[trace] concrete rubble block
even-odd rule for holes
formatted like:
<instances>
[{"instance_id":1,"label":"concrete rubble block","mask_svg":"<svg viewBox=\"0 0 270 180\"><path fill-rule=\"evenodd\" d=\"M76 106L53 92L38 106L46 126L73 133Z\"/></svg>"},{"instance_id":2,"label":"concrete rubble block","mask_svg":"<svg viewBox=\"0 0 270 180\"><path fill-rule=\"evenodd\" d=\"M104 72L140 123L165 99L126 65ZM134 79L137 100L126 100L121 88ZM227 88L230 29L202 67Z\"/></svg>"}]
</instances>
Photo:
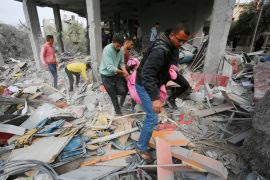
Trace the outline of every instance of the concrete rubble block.
<instances>
[{"instance_id":1,"label":"concrete rubble block","mask_svg":"<svg viewBox=\"0 0 270 180\"><path fill-rule=\"evenodd\" d=\"M228 175L227 169L225 168L221 162L215 160L197 153L192 151L192 150L185 149L181 147L172 147L172 156L182 161L192 167L204 170L220 177L226 180Z\"/></svg>"}]
</instances>

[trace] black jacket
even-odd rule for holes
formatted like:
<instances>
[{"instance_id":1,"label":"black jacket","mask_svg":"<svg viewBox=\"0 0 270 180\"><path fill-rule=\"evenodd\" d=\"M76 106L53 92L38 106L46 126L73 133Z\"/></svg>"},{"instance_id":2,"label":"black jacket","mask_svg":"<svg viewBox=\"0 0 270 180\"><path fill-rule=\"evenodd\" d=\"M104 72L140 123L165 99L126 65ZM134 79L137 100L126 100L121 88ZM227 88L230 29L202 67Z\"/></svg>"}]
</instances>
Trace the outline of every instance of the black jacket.
<instances>
[{"instance_id":1,"label":"black jacket","mask_svg":"<svg viewBox=\"0 0 270 180\"><path fill-rule=\"evenodd\" d=\"M170 80L169 71L170 66L173 64L177 64L177 60L179 57L179 50L175 48L174 47L168 38L163 34L162 34L147 51L142 60L138 69L137 70L136 83L140 85L144 86L152 101L160 99L159 92L160 87L165 84Z\"/></svg>"}]
</instances>

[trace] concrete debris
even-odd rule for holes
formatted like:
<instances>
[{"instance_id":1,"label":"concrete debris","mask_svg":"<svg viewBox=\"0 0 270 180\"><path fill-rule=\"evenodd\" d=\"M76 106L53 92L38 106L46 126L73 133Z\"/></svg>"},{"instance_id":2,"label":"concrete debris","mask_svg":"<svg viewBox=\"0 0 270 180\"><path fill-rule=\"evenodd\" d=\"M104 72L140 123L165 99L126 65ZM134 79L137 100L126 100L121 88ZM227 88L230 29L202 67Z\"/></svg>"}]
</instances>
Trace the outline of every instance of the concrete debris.
<instances>
[{"instance_id":1,"label":"concrete debris","mask_svg":"<svg viewBox=\"0 0 270 180\"><path fill-rule=\"evenodd\" d=\"M4 65L0 67L0 145L0 160L17 160L23 163L31 159L48 163L47 167L53 167L59 174L58 178L63 180L78 179L124 178L128 176L135 179L139 176L146 179L156 179L156 175L161 179L172 179L176 177L190 179L239 179L244 173L257 172L268 177L269 162L268 153L270 139L268 138L269 132L269 92L270 86L267 82L268 64L264 62L257 63L253 58L261 54L244 55L240 54L225 54L217 74L203 73L202 69L208 42L206 38L196 54L193 46L186 45L180 57L185 62L191 62L190 66L183 63L179 69L188 80L192 87L192 93L185 97L176 99L177 108L173 109L165 106L159 117L159 122L153 133L149 144L151 157L157 162L148 164L142 159L135 149L143 124L145 113L141 105L135 105L128 96L123 108L123 116L114 116L112 104L103 86L93 84L87 85L80 83L74 88L73 92L69 92L64 66L70 61L85 62L84 57L71 54L64 54L59 57L58 76L58 88L56 89L51 86L48 72L36 72L33 61L17 58L7 58L3 54ZM42 176L46 179L45 174L38 171L32 173L28 172L28 176ZM254 107L254 99L262 100ZM264 161L263 165L255 167ZM174 85L171 81L168 85ZM240 150L245 152L243 156ZM248 168L252 166L252 171ZM248 177L253 177L254 173Z\"/></svg>"}]
</instances>

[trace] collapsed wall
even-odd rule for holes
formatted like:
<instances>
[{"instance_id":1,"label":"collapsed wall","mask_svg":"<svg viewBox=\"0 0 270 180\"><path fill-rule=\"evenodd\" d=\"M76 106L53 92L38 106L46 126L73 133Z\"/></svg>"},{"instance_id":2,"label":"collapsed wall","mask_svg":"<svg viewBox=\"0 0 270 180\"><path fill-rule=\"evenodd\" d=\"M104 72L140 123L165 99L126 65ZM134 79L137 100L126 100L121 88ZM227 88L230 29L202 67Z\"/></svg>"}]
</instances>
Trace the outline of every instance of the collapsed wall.
<instances>
[{"instance_id":1,"label":"collapsed wall","mask_svg":"<svg viewBox=\"0 0 270 180\"><path fill-rule=\"evenodd\" d=\"M253 120L252 125L255 130L255 133L247 139L246 140L243 147L243 155L245 159L249 162L250 168L254 171L256 171L266 177L270 177L270 91L267 91L267 92L264 97L256 105Z\"/></svg>"}]
</instances>

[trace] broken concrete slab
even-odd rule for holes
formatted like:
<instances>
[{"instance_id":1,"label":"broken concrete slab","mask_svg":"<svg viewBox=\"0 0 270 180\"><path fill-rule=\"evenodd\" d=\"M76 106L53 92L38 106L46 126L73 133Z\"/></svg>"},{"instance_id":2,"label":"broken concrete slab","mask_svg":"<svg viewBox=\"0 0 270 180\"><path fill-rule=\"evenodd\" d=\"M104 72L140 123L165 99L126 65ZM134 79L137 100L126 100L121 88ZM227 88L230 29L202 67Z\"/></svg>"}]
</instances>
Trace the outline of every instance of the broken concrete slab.
<instances>
[{"instance_id":1,"label":"broken concrete slab","mask_svg":"<svg viewBox=\"0 0 270 180\"><path fill-rule=\"evenodd\" d=\"M202 155L192 151L192 150L185 149L181 147L173 147L171 148L172 156L174 157L180 160L181 160L190 166L194 167L195 168L201 169L214 174L226 180L228 175L227 169L224 167L222 163L218 161Z\"/></svg>"},{"instance_id":2,"label":"broken concrete slab","mask_svg":"<svg viewBox=\"0 0 270 180\"><path fill-rule=\"evenodd\" d=\"M93 180L100 179L107 176L112 173L116 172L122 169L122 167L108 166L89 166L87 167L83 167L70 172L64 174L60 176L59 175L59 180Z\"/></svg>"},{"instance_id":3,"label":"broken concrete slab","mask_svg":"<svg viewBox=\"0 0 270 180\"><path fill-rule=\"evenodd\" d=\"M232 136L228 139L228 143L229 142L233 144L236 144L246 139L247 138L248 138L254 133L254 129L252 128L247 130L246 130Z\"/></svg>"},{"instance_id":4,"label":"broken concrete slab","mask_svg":"<svg viewBox=\"0 0 270 180\"><path fill-rule=\"evenodd\" d=\"M10 156L10 160L38 160L43 162L50 163L54 162L56 158L73 137L73 135L69 135L71 136L61 137L45 137L37 139L33 142L33 144L25 148L21 148L13 150Z\"/></svg>"},{"instance_id":5,"label":"broken concrete slab","mask_svg":"<svg viewBox=\"0 0 270 180\"><path fill-rule=\"evenodd\" d=\"M212 115L218 113L219 113L224 111L233 109L235 107L231 104L227 103L226 104L222 104L218 106L213 107L209 109L203 110L199 110L201 111L196 112L196 115L200 118Z\"/></svg>"},{"instance_id":6,"label":"broken concrete slab","mask_svg":"<svg viewBox=\"0 0 270 180\"><path fill-rule=\"evenodd\" d=\"M2 124L1 122L0 127L0 132L12 134L17 135L23 135L25 132L25 128L17 126L6 124Z\"/></svg>"},{"instance_id":7,"label":"broken concrete slab","mask_svg":"<svg viewBox=\"0 0 270 180\"><path fill-rule=\"evenodd\" d=\"M27 129L31 129L36 128L36 127L39 123L45 119L50 117L57 113L58 112L55 106L54 106L50 104L45 103L36 110L21 126Z\"/></svg>"},{"instance_id":8,"label":"broken concrete slab","mask_svg":"<svg viewBox=\"0 0 270 180\"><path fill-rule=\"evenodd\" d=\"M64 98L63 95L57 92L56 93L49 95L48 98L54 102L56 102L61 99Z\"/></svg>"}]
</instances>

